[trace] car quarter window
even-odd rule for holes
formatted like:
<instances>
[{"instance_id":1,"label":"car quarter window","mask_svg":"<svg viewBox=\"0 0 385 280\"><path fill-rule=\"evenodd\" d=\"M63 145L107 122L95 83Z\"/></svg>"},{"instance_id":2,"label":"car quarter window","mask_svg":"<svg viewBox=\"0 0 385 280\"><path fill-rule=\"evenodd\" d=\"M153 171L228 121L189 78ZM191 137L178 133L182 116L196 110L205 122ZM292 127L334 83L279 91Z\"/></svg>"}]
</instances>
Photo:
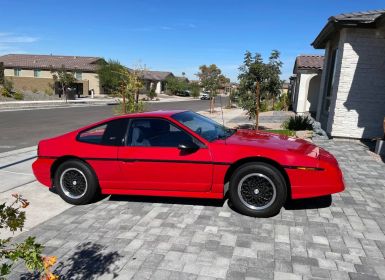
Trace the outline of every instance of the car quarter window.
<instances>
[{"instance_id":1,"label":"car quarter window","mask_svg":"<svg viewBox=\"0 0 385 280\"><path fill-rule=\"evenodd\" d=\"M128 119L122 119L116 119L100 125L81 132L77 138L78 141L87 143L104 145L111 146L119 146L123 144L123 138L127 129Z\"/></svg>"},{"instance_id":2,"label":"car quarter window","mask_svg":"<svg viewBox=\"0 0 385 280\"><path fill-rule=\"evenodd\" d=\"M167 120L158 118L145 118L141 119L132 119L127 139L127 145L130 146L158 147L177 147L182 144L187 145L197 145L201 147L204 145L200 141L183 130L173 124Z\"/></svg>"}]
</instances>

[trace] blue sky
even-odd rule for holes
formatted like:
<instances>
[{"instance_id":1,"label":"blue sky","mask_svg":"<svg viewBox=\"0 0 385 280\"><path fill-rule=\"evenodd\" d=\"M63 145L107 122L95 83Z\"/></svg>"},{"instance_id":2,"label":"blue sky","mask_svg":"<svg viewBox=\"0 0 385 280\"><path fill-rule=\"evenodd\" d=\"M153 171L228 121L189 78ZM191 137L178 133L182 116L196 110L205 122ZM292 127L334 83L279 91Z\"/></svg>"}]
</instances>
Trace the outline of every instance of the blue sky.
<instances>
[{"instance_id":1,"label":"blue sky","mask_svg":"<svg viewBox=\"0 0 385 280\"><path fill-rule=\"evenodd\" d=\"M38 0L32 1L2 0L1 9L7 12L2 12L0 18L0 54L15 53L51 54L97 56L115 59L128 66L143 65L152 70L172 71L176 76L185 72L189 78L196 79L194 75L202 64L217 64L227 76L236 81L239 66L242 62L245 51L258 52L267 57L272 49L281 50L281 58L284 63L282 78L286 80L291 74L295 57L300 54L323 54L322 50L314 50L310 45L325 24L329 16L347 12L385 8L385 2L378 0L365 1L361 0L278 0L274 1L262 0L229 0L169 1L165 0L97 1L74 1Z\"/></svg>"}]
</instances>

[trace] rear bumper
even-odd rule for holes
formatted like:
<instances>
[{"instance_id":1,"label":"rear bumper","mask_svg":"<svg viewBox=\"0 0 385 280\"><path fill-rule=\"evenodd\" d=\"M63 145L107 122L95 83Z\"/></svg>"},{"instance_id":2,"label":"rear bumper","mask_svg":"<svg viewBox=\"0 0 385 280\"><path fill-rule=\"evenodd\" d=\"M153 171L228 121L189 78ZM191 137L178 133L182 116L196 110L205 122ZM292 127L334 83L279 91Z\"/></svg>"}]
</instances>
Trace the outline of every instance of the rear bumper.
<instances>
[{"instance_id":1,"label":"rear bumper","mask_svg":"<svg viewBox=\"0 0 385 280\"><path fill-rule=\"evenodd\" d=\"M51 187L53 183L51 177L51 167L55 159L39 158L32 164L32 168L34 175L39 182L44 185L48 187Z\"/></svg>"}]
</instances>

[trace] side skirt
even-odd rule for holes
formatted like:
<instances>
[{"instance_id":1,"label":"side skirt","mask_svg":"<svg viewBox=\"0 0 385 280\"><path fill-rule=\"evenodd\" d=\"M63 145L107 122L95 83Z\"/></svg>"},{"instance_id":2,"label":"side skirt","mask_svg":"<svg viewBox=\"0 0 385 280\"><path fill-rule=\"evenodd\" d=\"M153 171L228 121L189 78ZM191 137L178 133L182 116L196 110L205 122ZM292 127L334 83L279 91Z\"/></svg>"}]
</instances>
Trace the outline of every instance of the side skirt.
<instances>
[{"instance_id":1,"label":"side skirt","mask_svg":"<svg viewBox=\"0 0 385 280\"><path fill-rule=\"evenodd\" d=\"M158 196L175 197L198 198L224 199L223 198L223 193L201 192L192 192L170 191L164 191L146 190L142 190L122 189L101 189L102 193L105 194L128 195L152 196Z\"/></svg>"}]
</instances>

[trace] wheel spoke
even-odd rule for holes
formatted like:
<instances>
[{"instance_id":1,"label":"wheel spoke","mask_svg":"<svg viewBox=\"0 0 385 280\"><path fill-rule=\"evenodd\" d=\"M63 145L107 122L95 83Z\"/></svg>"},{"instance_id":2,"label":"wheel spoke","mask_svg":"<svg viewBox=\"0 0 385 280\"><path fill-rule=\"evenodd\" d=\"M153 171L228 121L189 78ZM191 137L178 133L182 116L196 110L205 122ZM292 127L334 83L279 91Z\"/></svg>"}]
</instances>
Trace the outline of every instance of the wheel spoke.
<instances>
[{"instance_id":1,"label":"wheel spoke","mask_svg":"<svg viewBox=\"0 0 385 280\"><path fill-rule=\"evenodd\" d=\"M260 173L252 173L245 176L240 182L238 186L238 193L241 200L246 206L252 209L264 209L270 206L274 202L276 195L276 188L272 180L265 175Z\"/></svg>"},{"instance_id":2,"label":"wheel spoke","mask_svg":"<svg viewBox=\"0 0 385 280\"><path fill-rule=\"evenodd\" d=\"M87 181L85 176L83 172L78 169L74 168L70 168L62 172L60 179L60 185L64 193L69 197L75 199L82 197L85 193L87 189Z\"/></svg>"}]
</instances>

